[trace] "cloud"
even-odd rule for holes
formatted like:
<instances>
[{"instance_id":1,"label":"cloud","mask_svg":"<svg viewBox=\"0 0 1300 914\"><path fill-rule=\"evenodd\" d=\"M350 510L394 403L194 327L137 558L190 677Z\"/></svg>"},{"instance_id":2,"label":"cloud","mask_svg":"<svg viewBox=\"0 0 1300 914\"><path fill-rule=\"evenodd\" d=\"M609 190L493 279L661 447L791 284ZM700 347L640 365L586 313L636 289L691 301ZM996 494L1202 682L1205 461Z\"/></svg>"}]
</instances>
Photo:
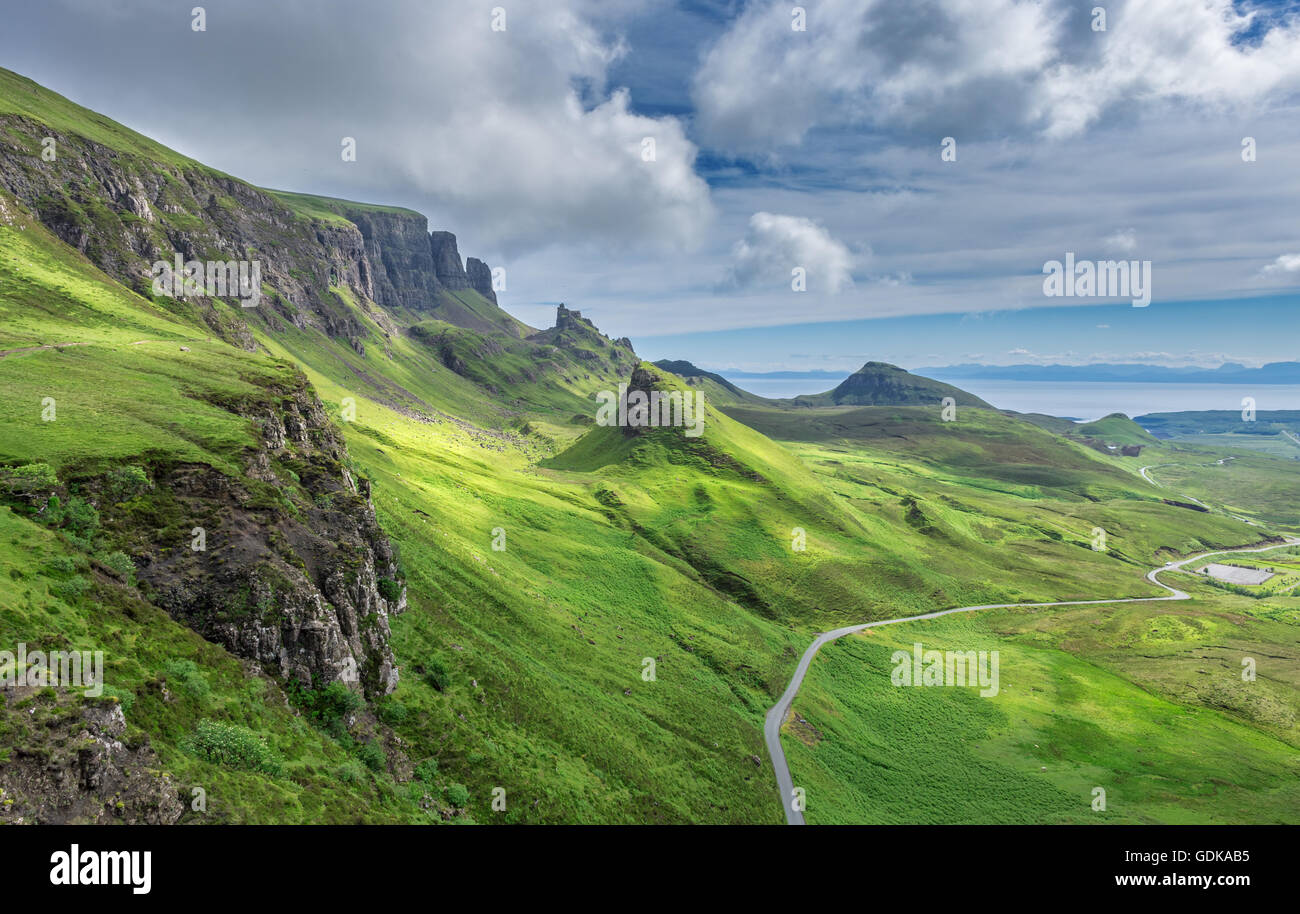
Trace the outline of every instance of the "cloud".
<instances>
[{"instance_id":1,"label":"cloud","mask_svg":"<svg viewBox=\"0 0 1300 914\"><path fill-rule=\"evenodd\" d=\"M6 63L205 162L261 185L400 204L426 212L432 224L461 234L463 251L514 255L556 244L591 244L602 248L689 249L699 242L714 215L707 184L694 172L696 149L676 117L639 114L626 93L607 86L609 71L629 54L618 19L645 4L567 0L508 5L505 31L492 30L492 5L471 0L287 3L270 8L260 0L227 0L207 8L207 32L191 32L189 12L151 0L124 0L111 6L74 0L51 0L7 21ZM60 34L60 54L24 57L23 47L48 48L49 34ZM339 154L342 137L356 138L357 159L344 163ZM168 74L165 99L146 75ZM641 157L645 137L655 139L654 161ZM122 66L122 60L149 60L148 72Z\"/></svg>"},{"instance_id":2,"label":"cloud","mask_svg":"<svg viewBox=\"0 0 1300 914\"><path fill-rule=\"evenodd\" d=\"M806 275L808 291L836 294L854 284L851 275L855 257L844 244L832 237L826 229L807 218L757 211L751 218L745 236L734 247L730 279L734 285L743 288L761 285L790 288L793 269L802 268Z\"/></svg>"},{"instance_id":3,"label":"cloud","mask_svg":"<svg viewBox=\"0 0 1300 914\"><path fill-rule=\"evenodd\" d=\"M773 147L795 147L816 127L866 127L927 137L987 138L1022 128L1060 139L1078 135L1110 113L1172 103L1212 108L1258 103L1300 88L1300 17L1270 17L1230 0L1130 0L1107 3L1107 30L1093 32L1090 5L1058 0L915 0L824 0L808 10L807 31L792 31L790 5L782 0L762 0L748 5L729 30L707 51L692 86L700 133L708 143L736 153L764 155ZM1256 45L1241 40L1254 27L1263 33Z\"/></svg>"},{"instance_id":4,"label":"cloud","mask_svg":"<svg viewBox=\"0 0 1300 914\"><path fill-rule=\"evenodd\" d=\"M1276 260L1262 268L1261 275L1272 276L1280 274L1289 274L1300 273L1300 254L1284 254L1277 257Z\"/></svg>"},{"instance_id":5,"label":"cloud","mask_svg":"<svg viewBox=\"0 0 1300 914\"><path fill-rule=\"evenodd\" d=\"M1136 231L1132 228L1120 230L1105 238L1102 242L1107 251L1125 253L1132 253L1137 247Z\"/></svg>"}]
</instances>

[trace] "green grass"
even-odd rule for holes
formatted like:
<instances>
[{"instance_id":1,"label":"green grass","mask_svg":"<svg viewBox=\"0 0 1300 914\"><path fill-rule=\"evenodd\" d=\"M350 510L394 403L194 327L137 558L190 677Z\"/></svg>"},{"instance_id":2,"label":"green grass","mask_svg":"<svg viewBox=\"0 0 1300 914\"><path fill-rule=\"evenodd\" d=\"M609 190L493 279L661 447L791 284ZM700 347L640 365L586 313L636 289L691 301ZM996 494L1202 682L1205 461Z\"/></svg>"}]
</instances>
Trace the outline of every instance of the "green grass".
<instances>
[{"instance_id":1,"label":"green grass","mask_svg":"<svg viewBox=\"0 0 1300 914\"><path fill-rule=\"evenodd\" d=\"M796 409L725 396L712 380L702 438L663 428L635 438L592 424L594 394L627 380L633 357L592 330L532 332L471 290L446 294L429 313L384 313L356 287L329 285L321 305L348 333L333 337L274 315L141 297L61 243L7 195L0 227L0 350L4 390L0 481L18 486L0 512L0 633L5 641L104 648L134 738L148 738L179 783L207 789L214 821L438 821L424 797L463 804L470 822L780 822L782 817L761 724L814 632L836 625L976 603L1116 597L1158 592L1141 575L1168 556L1246 544L1295 522L1293 463L1258 456L1214 470L1209 451L1162 443L1149 461L1195 465L1160 490L1137 477L1138 462L1104 455L1027 422L969 405L943 423L938 406ZM1091 821L1090 786L1112 784L1110 821L1276 821L1295 808L1295 596L1254 599L1188 577L1202 607L999 615L934 624L923 636L1005 650L1005 696L992 702L949 690L880 690L870 672L889 639L910 637L910 626L825 649L795 706L822 735L812 748L787 737L797 781L808 785L812 821ZM390 622L401 679L395 693L373 704L384 746L341 728L333 697L303 695L198 636L146 602L111 556L144 535L187 528L163 492L89 535L85 505L57 532L22 499L22 487L46 477L84 477L185 461L241 476L259 430L232 410L270 405L296 385L301 371L346 437L348 471L371 482L376 516L401 551L410 607ZM160 174L198 165L3 73L10 88L0 112L43 121L135 157ZM89 197L67 211L92 237L86 250L111 270L120 218ZM350 213L407 211L272 191L301 217L334 224ZM1248 692L1220 676L1245 650L1260 658L1262 687ZM1266 525L1168 505L1183 489ZM237 343L247 318L257 351L214 338L213 319ZM266 512L293 510L292 497L256 490ZM184 212L169 227L202 230L205 214ZM294 243L310 244L310 225L291 219ZM490 809L495 787L506 789L507 811ZM308 259L294 269L328 275L326 265ZM1108 549L1093 550L1094 528L1105 529Z\"/></svg>"},{"instance_id":2,"label":"green grass","mask_svg":"<svg viewBox=\"0 0 1300 914\"><path fill-rule=\"evenodd\" d=\"M1060 613L1040 627L1034 611L1003 612L892 626L830 644L819 653L793 709L804 722L786 724L784 742L795 784L807 790L806 819L811 823L1189 823L1296 822L1300 817L1300 760L1295 747L1219 709L1206 697L1160 695L1151 678L1125 666L1109 669L1095 637L1068 650L1048 634L1061 624ZM928 650L998 650L1000 689L995 697L981 697L976 689L957 687L895 687L890 680L892 653L919 642ZM1090 607L1072 613L1070 629L1115 625L1117 615L1128 626L1159 628L1163 610ZM1212 661L1211 687L1232 691L1237 669ZM1183 630L1180 648L1203 644L1207 632ZM1106 790L1106 810L1092 809L1095 787Z\"/></svg>"}]
</instances>

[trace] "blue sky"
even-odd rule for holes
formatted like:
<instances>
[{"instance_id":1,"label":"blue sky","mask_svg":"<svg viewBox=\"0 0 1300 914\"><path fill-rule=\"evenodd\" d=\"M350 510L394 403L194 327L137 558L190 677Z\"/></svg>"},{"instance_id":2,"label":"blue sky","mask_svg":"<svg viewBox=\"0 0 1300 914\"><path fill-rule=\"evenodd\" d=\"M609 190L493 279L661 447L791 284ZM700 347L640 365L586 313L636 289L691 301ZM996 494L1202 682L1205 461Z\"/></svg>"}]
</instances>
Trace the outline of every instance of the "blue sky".
<instances>
[{"instance_id":1,"label":"blue sky","mask_svg":"<svg viewBox=\"0 0 1300 914\"><path fill-rule=\"evenodd\" d=\"M51 0L11 11L0 35L0 62L205 162L261 185L409 206L460 237L461 251L507 269L502 305L536 326L550 326L557 300L581 309L611 336L630 336L644 356L687 358L712 368L849 370L871 358L913 367L971 361L1151 361L1163 364L1259 363L1299 358L1293 315L1300 298L1300 17L1296 3L1222 0L808 0L803 31L795 29L789 0L557 0L267 4L253 0L208 1L204 33L191 30L190 0ZM1043 296L1042 266L1070 251L1079 258L1151 261L1154 293L1150 308ZM343 163L337 151L343 136L357 139L357 161ZM503 32L490 27L496 5L508 13ZM955 141L955 162L940 158L945 136ZM791 289L792 269L803 270L807 291ZM1241 157L1246 137L1253 139L1254 161ZM1104 32L1091 11L1106 7Z\"/></svg>"}]
</instances>

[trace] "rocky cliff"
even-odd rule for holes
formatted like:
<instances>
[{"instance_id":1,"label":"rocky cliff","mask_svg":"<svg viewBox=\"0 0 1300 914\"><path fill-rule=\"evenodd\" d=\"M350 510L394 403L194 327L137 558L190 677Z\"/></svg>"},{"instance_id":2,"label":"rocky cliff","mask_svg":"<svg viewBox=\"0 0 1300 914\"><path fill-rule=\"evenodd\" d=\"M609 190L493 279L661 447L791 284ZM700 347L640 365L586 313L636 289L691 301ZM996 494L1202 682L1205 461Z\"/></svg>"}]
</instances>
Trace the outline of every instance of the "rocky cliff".
<instances>
[{"instance_id":1,"label":"rocky cliff","mask_svg":"<svg viewBox=\"0 0 1300 914\"><path fill-rule=\"evenodd\" d=\"M302 377L296 384L265 399L233 406L260 430L260 446L244 454L245 478L236 480L205 465L181 464L152 466L153 499L160 513L191 518L202 531L202 549L195 549L193 534L178 541L174 529L119 523L107 498L101 506L110 525L121 531L136 562L142 591L157 605L204 636L288 679L319 688L337 680L359 688L370 698L391 692L399 679L390 645L389 617L406 609L406 592L395 551L377 523L367 480L354 477L346 467L347 449Z\"/></svg>"},{"instance_id":2,"label":"rocky cliff","mask_svg":"<svg viewBox=\"0 0 1300 914\"><path fill-rule=\"evenodd\" d=\"M29 687L0 688L0 720L12 749L4 765L0 765L0 824L173 824L185 810L173 780L160 770L160 762L147 741L134 745L126 743L127 722L121 705L113 698L85 698L67 691Z\"/></svg>"},{"instance_id":3,"label":"rocky cliff","mask_svg":"<svg viewBox=\"0 0 1300 914\"><path fill-rule=\"evenodd\" d=\"M165 162L126 154L81 136L63 133L19 115L0 116L0 183L65 242L78 249L105 272L147 297L151 295L151 266L158 261L172 262L178 252L184 261L258 260L264 296L259 307L241 312L215 308L210 297L195 298L203 320L221 337L250 349L254 344L243 319L264 320L272 332L285 323L319 329L331 336L357 341L365 331L356 316L330 289L346 287L357 300L421 313L436 309L442 292L473 288L495 304L490 268L474 259L468 275L451 232L429 232L426 217L411 211L266 191L187 160ZM53 133L55 161L41 159L42 140Z\"/></svg>"},{"instance_id":4,"label":"rocky cliff","mask_svg":"<svg viewBox=\"0 0 1300 914\"><path fill-rule=\"evenodd\" d=\"M493 286L491 270L485 262L472 257L467 259L466 270L469 286L494 304L498 304Z\"/></svg>"}]
</instances>

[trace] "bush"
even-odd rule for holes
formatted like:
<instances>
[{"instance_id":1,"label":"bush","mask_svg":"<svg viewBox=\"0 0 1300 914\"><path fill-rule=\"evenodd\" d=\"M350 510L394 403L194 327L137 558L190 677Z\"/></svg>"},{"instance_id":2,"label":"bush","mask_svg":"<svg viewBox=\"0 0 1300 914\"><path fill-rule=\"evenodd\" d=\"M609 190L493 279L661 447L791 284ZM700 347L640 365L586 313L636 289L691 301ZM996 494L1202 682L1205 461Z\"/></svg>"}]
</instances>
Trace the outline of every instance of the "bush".
<instances>
[{"instance_id":1,"label":"bush","mask_svg":"<svg viewBox=\"0 0 1300 914\"><path fill-rule=\"evenodd\" d=\"M130 557L120 551L116 551L101 557L102 563L128 584L134 584L135 567Z\"/></svg>"},{"instance_id":2,"label":"bush","mask_svg":"<svg viewBox=\"0 0 1300 914\"><path fill-rule=\"evenodd\" d=\"M112 686L104 685L102 691L103 696L117 699L118 702L124 714L130 714L135 700L135 695L130 691Z\"/></svg>"},{"instance_id":3,"label":"bush","mask_svg":"<svg viewBox=\"0 0 1300 914\"><path fill-rule=\"evenodd\" d=\"M46 514L50 523L67 531L78 538L89 539L98 531L100 523L99 512L81 496L71 496L66 504L57 504L53 498Z\"/></svg>"},{"instance_id":4,"label":"bush","mask_svg":"<svg viewBox=\"0 0 1300 914\"><path fill-rule=\"evenodd\" d=\"M372 741L362 745L358 751L358 757L365 766L373 772L379 773L386 767L387 761L385 754L376 741Z\"/></svg>"},{"instance_id":5,"label":"bush","mask_svg":"<svg viewBox=\"0 0 1300 914\"><path fill-rule=\"evenodd\" d=\"M432 784L435 780L438 773L438 769L439 765L437 759L432 758L428 758L418 764L415 769L414 773L415 777L426 784Z\"/></svg>"},{"instance_id":6,"label":"bush","mask_svg":"<svg viewBox=\"0 0 1300 914\"><path fill-rule=\"evenodd\" d=\"M28 495L52 489L58 485L57 475L49 464L41 463L35 463L17 467L0 468L0 485L11 494Z\"/></svg>"},{"instance_id":7,"label":"bush","mask_svg":"<svg viewBox=\"0 0 1300 914\"><path fill-rule=\"evenodd\" d=\"M411 715L408 707L400 701L395 699L389 699L380 704L378 711L379 719L393 727L403 722Z\"/></svg>"},{"instance_id":8,"label":"bush","mask_svg":"<svg viewBox=\"0 0 1300 914\"><path fill-rule=\"evenodd\" d=\"M341 682L335 681L323 688L309 688L296 681L290 682L289 697L293 704L301 709L311 718L333 733L345 732L346 728L346 718L364 705L362 698L350 690Z\"/></svg>"},{"instance_id":9,"label":"bush","mask_svg":"<svg viewBox=\"0 0 1300 914\"><path fill-rule=\"evenodd\" d=\"M334 771L334 776L339 782L347 784L352 784L364 779L366 775L366 771L361 764L354 760L349 760Z\"/></svg>"},{"instance_id":10,"label":"bush","mask_svg":"<svg viewBox=\"0 0 1300 914\"><path fill-rule=\"evenodd\" d=\"M194 734L185 741L184 746L190 752L207 761L233 768L255 771L274 775L280 772L281 764L263 738L244 727L213 720L207 719L200 721Z\"/></svg>"},{"instance_id":11,"label":"bush","mask_svg":"<svg viewBox=\"0 0 1300 914\"><path fill-rule=\"evenodd\" d=\"M390 602L396 602L400 597L402 590L400 583L393 579L387 578L383 578L378 581L378 590L381 597Z\"/></svg>"},{"instance_id":12,"label":"bush","mask_svg":"<svg viewBox=\"0 0 1300 914\"><path fill-rule=\"evenodd\" d=\"M200 671L195 661L176 659L168 662L164 669L169 683L179 692L186 694L195 699L200 703L204 703L210 697L211 687L204 673Z\"/></svg>"},{"instance_id":13,"label":"bush","mask_svg":"<svg viewBox=\"0 0 1300 914\"><path fill-rule=\"evenodd\" d=\"M111 502L119 502L129 500L148 488L150 484L147 474L140 466L128 465L114 468L107 473L105 479L105 490Z\"/></svg>"},{"instance_id":14,"label":"bush","mask_svg":"<svg viewBox=\"0 0 1300 914\"><path fill-rule=\"evenodd\" d=\"M461 808L465 807L468 803L469 799L469 792L465 786L457 783L454 783L447 786L444 792L444 796L448 803L454 807Z\"/></svg>"},{"instance_id":15,"label":"bush","mask_svg":"<svg viewBox=\"0 0 1300 914\"><path fill-rule=\"evenodd\" d=\"M450 675L444 662L440 658L434 657L427 665L424 676L426 682L438 691L443 692L450 683Z\"/></svg>"}]
</instances>

